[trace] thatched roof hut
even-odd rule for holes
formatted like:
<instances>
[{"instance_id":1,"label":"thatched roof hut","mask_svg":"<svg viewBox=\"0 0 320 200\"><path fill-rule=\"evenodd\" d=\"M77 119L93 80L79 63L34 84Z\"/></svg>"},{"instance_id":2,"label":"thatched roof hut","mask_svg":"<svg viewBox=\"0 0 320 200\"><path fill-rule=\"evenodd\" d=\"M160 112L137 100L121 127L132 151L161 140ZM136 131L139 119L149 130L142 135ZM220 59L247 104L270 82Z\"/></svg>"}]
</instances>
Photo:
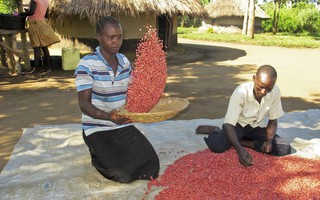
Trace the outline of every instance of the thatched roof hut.
<instances>
[{"instance_id":1,"label":"thatched roof hut","mask_svg":"<svg viewBox=\"0 0 320 200\"><path fill-rule=\"evenodd\" d=\"M207 16L203 23L203 30L211 26L216 28L227 27L232 27L236 28L240 33L242 28L243 20L246 11L247 1L245 0L215 0L210 3L203 8L207 11ZM255 5L255 32L261 32L261 24L262 20L271 18L257 5Z\"/></svg>"},{"instance_id":2,"label":"thatched roof hut","mask_svg":"<svg viewBox=\"0 0 320 200\"><path fill-rule=\"evenodd\" d=\"M94 27L98 17L110 15L118 19L122 26L124 33L124 43L126 47L131 47L135 48L136 43L142 38L146 25L150 25L158 29L159 37L163 40L166 47L174 46L177 42L177 18L178 14L198 16L202 16L205 12L205 10L197 0L51 0L50 7L52 18L52 24L57 32L61 35L82 40L95 37ZM97 44L93 44L92 47Z\"/></svg>"},{"instance_id":3,"label":"thatched roof hut","mask_svg":"<svg viewBox=\"0 0 320 200\"><path fill-rule=\"evenodd\" d=\"M90 23L95 23L97 19L101 16L112 15L124 15L132 17L145 13L152 15L165 15L172 16L178 13L182 14L195 15L202 15L204 12L204 10L197 0L51 0L51 11L57 14L60 18L66 16L79 15L81 20L83 18L88 18Z\"/></svg>"},{"instance_id":4,"label":"thatched roof hut","mask_svg":"<svg viewBox=\"0 0 320 200\"><path fill-rule=\"evenodd\" d=\"M207 12L209 17L214 18L224 17L227 16L232 17L230 16L239 17L243 17L246 11L246 0L214 0L214 1L210 3L204 7ZM268 19L270 18L257 4L255 7L255 17L258 18L264 19Z\"/></svg>"}]
</instances>

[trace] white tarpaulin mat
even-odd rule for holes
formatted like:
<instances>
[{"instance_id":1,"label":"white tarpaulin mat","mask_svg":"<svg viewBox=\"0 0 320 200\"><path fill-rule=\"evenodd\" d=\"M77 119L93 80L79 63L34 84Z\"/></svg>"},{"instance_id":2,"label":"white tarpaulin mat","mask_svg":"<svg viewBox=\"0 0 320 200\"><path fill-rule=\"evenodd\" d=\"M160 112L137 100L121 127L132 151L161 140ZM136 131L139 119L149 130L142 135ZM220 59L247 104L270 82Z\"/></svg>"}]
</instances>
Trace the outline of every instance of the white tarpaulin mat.
<instances>
[{"instance_id":1,"label":"white tarpaulin mat","mask_svg":"<svg viewBox=\"0 0 320 200\"><path fill-rule=\"evenodd\" d=\"M122 184L107 180L98 173L91 165L90 161L91 159L87 148L83 141L81 128L81 124L65 124L67 125L40 126L32 128L24 129L23 134L16 146L8 163L0 174L0 199L15 199L19 200L24 199L64 199L140 199L154 199L150 196L145 197L145 192L148 181L141 180L133 182L129 184ZM205 124L221 126L224 119L195 119L193 120L172 120L150 124L135 124L145 135L154 147L160 159L160 174L162 174L168 165L172 164L176 160L184 155L206 149L206 146L203 140L203 135L198 135L194 134L196 126ZM279 121L278 129L277 133L288 140L294 148L296 155L308 158L320 157L320 109L314 109L300 112L296 112L285 114ZM159 191L154 191L149 195L154 195Z\"/></svg>"}]
</instances>

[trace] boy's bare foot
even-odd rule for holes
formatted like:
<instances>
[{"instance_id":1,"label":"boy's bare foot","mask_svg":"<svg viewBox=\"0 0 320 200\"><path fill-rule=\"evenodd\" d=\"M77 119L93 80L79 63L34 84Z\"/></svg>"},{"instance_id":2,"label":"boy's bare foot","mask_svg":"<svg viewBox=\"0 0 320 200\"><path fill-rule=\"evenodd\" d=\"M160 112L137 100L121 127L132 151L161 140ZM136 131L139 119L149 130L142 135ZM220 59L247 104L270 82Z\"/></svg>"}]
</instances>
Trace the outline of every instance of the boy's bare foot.
<instances>
[{"instance_id":1,"label":"boy's bare foot","mask_svg":"<svg viewBox=\"0 0 320 200\"><path fill-rule=\"evenodd\" d=\"M194 133L199 134L209 134L213 132L214 131L219 131L220 129L220 128L216 126L206 125L200 125L196 128L196 132Z\"/></svg>"}]
</instances>

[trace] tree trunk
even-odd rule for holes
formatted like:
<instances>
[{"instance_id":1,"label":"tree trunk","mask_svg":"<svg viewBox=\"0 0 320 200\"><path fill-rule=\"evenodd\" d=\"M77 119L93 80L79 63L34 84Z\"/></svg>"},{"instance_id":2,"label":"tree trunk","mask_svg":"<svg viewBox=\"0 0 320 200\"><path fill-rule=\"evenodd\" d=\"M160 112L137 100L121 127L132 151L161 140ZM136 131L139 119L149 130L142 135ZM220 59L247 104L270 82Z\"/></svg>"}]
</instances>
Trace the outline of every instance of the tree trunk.
<instances>
[{"instance_id":1,"label":"tree trunk","mask_svg":"<svg viewBox=\"0 0 320 200\"><path fill-rule=\"evenodd\" d=\"M109 0L108 5L108 15L111 16L111 0Z\"/></svg>"},{"instance_id":2,"label":"tree trunk","mask_svg":"<svg viewBox=\"0 0 320 200\"><path fill-rule=\"evenodd\" d=\"M181 18L180 27L184 27L185 25L185 21L184 16L181 16Z\"/></svg>"},{"instance_id":3,"label":"tree trunk","mask_svg":"<svg viewBox=\"0 0 320 200\"><path fill-rule=\"evenodd\" d=\"M277 33L277 22L276 24L277 20L277 2L278 1L274 0L274 7L273 20L272 25L273 23L273 27L272 31L274 35Z\"/></svg>"},{"instance_id":4,"label":"tree trunk","mask_svg":"<svg viewBox=\"0 0 320 200\"><path fill-rule=\"evenodd\" d=\"M278 0L278 3L277 0L274 0L274 8L273 23L273 34L276 34L278 30L278 23L280 16L280 10L282 2L282 0Z\"/></svg>"},{"instance_id":5,"label":"tree trunk","mask_svg":"<svg viewBox=\"0 0 320 200\"><path fill-rule=\"evenodd\" d=\"M254 31L255 15L255 0L250 0L249 7L249 13L248 28L247 36L251 38L252 40L254 37Z\"/></svg>"},{"instance_id":6,"label":"tree trunk","mask_svg":"<svg viewBox=\"0 0 320 200\"><path fill-rule=\"evenodd\" d=\"M248 20L248 16L249 4L249 0L246 0L245 5L246 5L246 9L245 11L243 25L242 34L245 34L243 35L247 34Z\"/></svg>"},{"instance_id":7,"label":"tree trunk","mask_svg":"<svg viewBox=\"0 0 320 200\"><path fill-rule=\"evenodd\" d=\"M280 10L282 2L282 0L279 0L278 5L276 17L275 28L276 26L276 33L278 30L278 24L280 16Z\"/></svg>"}]
</instances>

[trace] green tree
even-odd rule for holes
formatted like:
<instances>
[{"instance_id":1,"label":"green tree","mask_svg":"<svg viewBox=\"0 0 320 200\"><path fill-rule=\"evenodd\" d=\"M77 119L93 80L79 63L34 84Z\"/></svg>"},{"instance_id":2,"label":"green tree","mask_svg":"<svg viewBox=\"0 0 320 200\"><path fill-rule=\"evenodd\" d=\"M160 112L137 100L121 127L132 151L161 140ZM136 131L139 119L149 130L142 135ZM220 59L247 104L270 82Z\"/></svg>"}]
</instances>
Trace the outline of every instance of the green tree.
<instances>
[{"instance_id":1,"label":"green tree","mask_svg":"<svg viewBox=\"0 0 320 200\"><path fill-rule=\"evenodd\" d=\"M280 9L282 5L283 2L284 4L284 0L274 0L274 8L273 17L273 21L272 26L273 24L273 28L272 30L273 34L276 34L278 31L278 24L280 16Z\"/></svg>"},{"instance_id":2,"label":"green tree","mask_svg":"<svg viewBox=\"0 0 320 200\"><path fill-rule=\"evenodd\" d=\"M178 26L183 27L197 27L201 26L201 22L202 18L197 17L193 17L186 15L181 15L179 16L178 17ZM200 0L200 4L203 6L204 6L210 3L210 0Z\"/></svg>"},{"instance_id":3,"label":"green tree","mask_svg":"<svg viewBox=\"0 0 320 200\"><path fill-rule=\"evenodd\" d=\"M304 2L297 4L297 8L295 8L301 10L298 12L297 19L298 22L301 27L302 31L305 32L309 33L312 35L318 34L320 30L320 13L313 4L308 4Z\"/></svg>"},{"instance_id":4,"label":"green tree","mask_svg":"<svg viewBox=\"0 0 320 200\"><path fill-rule=\"evenodd\" d=\"M284 5L282 5L281 10L277 23L277 32L285 32L294 34L299 33L303 33L311 35L318 35L320 31L320 13L317 9L315 5L303 2L298 3L293 5L292 8L288 8ZM263 21L262 25L263 29L267 32L273 32L273 27L274 17L273 15L273 19L269 20ZM271 17L274 12L273 7L273 3L268 3L263 6L263 8Z\"/></svg>"},{"instance_id":5,"label":"green tree","mask_svg":"<svg viewBox=\"0 0 320 200\"><path fill-rule=\"evenodd\" d=\"M10 14L17 8L17 4L16 0L0 0L0 13L6 14Z\"/></svg>"}]
</instances>

